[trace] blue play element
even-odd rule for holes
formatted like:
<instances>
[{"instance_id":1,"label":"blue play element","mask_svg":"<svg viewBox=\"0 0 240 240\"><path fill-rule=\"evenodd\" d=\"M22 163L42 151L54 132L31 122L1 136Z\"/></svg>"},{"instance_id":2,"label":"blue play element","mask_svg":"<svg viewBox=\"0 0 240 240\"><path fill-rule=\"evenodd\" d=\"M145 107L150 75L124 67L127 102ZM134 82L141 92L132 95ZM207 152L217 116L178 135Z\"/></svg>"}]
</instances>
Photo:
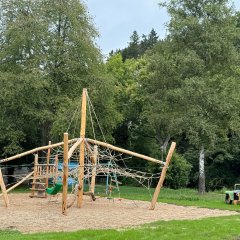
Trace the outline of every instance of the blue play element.
<instances>
[{"instance_id":1,"label":"blue play element","mask_svg":"<svg viewBox=\"0 0 240 240\"><path fill-rule=\"evenodd\" d=\"M68 177L68 185L70 185L70 186L75 184L78 182L76 180L70 177ZM60 177L58 177L58 182L62 182L62 178Z\"/></svg>"},{"instance_id":2,"label":"blue play element","mask_svg":"<svg viewBox=\"0 0 240 240\"><path fill-rule=\"evenodd\" d=\"M72 162L68 164L68 169L71 170L78 167L79 164L76 162ZM68 177L68 185L73 185L77 183L77 182L74 178ZM63 163L59 163L58 166L58 170L61 171L63 170ZM60 176L58 179L58 182L62 182L62 178Z\"/></svg>"},{"instance_id":3,"label":"blue play element","mask_svg":"<svg viewBox=\"0 0 240 240\"><path fill-rule=\"evenodd\" d=\"M112 182L111 178L112 179L115 181L118 192L119 192L119 188L117 178L117 176L115 172L113 173L107 173L106 184L106 195L109 195L110 194L109 189L109 185L110 179ZM110 160L107 164L108 169L113 168L113 165L111 161Z\"/></svg>"},{"instance_id":4,"label":"blue play element","mask_svg":"<svg viewBox=\"0 0 240 240\"><path fill-rule=\"evenodd\" d=\"M68 164L68 169L71 170L78 167L79 164L76 162L72 162ZM58 166L58 170L61 170L62 172L63 168L63 163L59 163Z\"/></svg>"}]
</instances>

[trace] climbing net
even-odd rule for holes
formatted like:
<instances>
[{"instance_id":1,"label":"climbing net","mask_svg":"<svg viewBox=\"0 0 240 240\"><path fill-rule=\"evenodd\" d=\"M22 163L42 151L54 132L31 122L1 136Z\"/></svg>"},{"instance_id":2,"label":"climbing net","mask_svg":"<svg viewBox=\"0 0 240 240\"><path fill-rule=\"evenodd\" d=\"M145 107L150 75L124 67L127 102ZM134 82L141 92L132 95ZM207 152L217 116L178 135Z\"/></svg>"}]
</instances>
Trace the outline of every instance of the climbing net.
<instances>
[{"instance_id":1,"label":"climbing net","mask_svg":"<svg viewBox=\"0 0 240 240\"><path fill-rule=\"evenodd\" d=\"M95 145L84 138L85 143L84 166L79 166L80 151L79 147L74 151L69 160L69 165L68 178L72 187L72 193L76 195L79 178L79 173L81 168L84 168L84 183L89 185L89 190L94 177L97 181L105 179L106 186L105 191L108 195L113 184L119 193L119 186L123 182L128 184L128 179L134 180L138 185L146 188L151 196L150 189L154 179L158 179L161 173L151 173L144 164L135 168L133 164L129 164L132 158L130 155L120 153L109 148L108 147L98 146L96 160L94 163L92 159L94 151ZM96 141L96 126L102 135L102 139L106 142L106 138L99 120L93 107L93 105L88 95L87 96L89 118L91 122L92 135ZM58 156L58 168L60 171L54 181L58 181L62 179L61 171L63 168L63 147L61 146L51 148L51 153L49 157L49 164L54 164L56 160L56 156ZM79 105L73 115L71 120L69 122L68 130L72 129L76 130L77 129L76 125L79 123L80 105ZM46 163L48 152L43 150L39 155L39 163ZM15 178L16 183L25 177L27 173L22 173L20 174L11 174L11 176ZM69 143L68 149L71 149L77 140ZM24 166L32 170L33 163ZM6 169L11 166L5 166ZM75 123L75 127L71 125ZM72 135L75 135L73 131ZM3 176L8 176L7 174Z\"/></svg>"},{"instance_id":2,"label":"climbing net","mask_svg":"<svg viewBox=\"0 0 240 240\"><path fill-rule=\"evenodd\" d=\"M97 162L93 164L91 157L94 150L94 145L86 140L84 169L84 179L85 185L89 183L89 189L93 177L96 176L96 178L103 180L105 177L106 186L106 193L108 192L107 188L114 183L119 193L119 185L123 180L126 184L130 178L132 182L132 180L136 183L135 185L141 186L146 188L151 196L150 189L154 179L158 179L161 173L151 173L149 170L148 172L144 162L141 166L136 167L132 164L129 163L133 157L112 150L107 147L98 146ZM100 132L102 138L106 143L106 138L102 127L92 103L90 98L87 93L88 118L91 124L89 124L90 128L91 134L96 141L96 131ZM69 178L72 179L72 183L78 183L79 169L82 167L78 165L80 155L79 150L76 150L72 156L71 156L69 168ZM67 132L72 130L76 131L79 121L80 109L80 104L72 116L72 118L69 122L68 130ZM58 150L58 154L63 155L63 149ZM76 135L76 132L70 134L72 135ZM159 171L161 171L161 167L159 167Z\"/></svg>"},{"instance_id":3,"label":"climbing net","mask_svg":"<svg viewBox=\"0 0 240 240\"><path fill-rule=\"evenodd\" d=\"M85 191L88 186L90 192L90 188L92 180L95 176L97 182L101 185L103 191L105 191L105 195L109 196L112 192L112 187L120 195L120 185L124 184L128 185L129 178L131 181L137 183L133 185L141 186L147 189L150 196L151 196L150 188L151 188L154 179L158 179L161 173L153 173L141 170L141 167L135 168L128 166L130 160L131 162L132 157L126 155L112 150L106 147L98 146L97 157L96 161L97 162L93 163L92 158L94 150L95 145L86 141L84 168L84 179ZM69 170L68 175L69 183L72 187L72 194L77 194L76 185L78 185L79 170L82 166L79 165L80 152L78 148L72 155L69 161ZM60 159L63 157L63 149L59 148L53 153L58 155ZM146 170L146 167L142 167L142 169ZM97 192L101 195L104 193Z\"/></svg>"}]
</instances>

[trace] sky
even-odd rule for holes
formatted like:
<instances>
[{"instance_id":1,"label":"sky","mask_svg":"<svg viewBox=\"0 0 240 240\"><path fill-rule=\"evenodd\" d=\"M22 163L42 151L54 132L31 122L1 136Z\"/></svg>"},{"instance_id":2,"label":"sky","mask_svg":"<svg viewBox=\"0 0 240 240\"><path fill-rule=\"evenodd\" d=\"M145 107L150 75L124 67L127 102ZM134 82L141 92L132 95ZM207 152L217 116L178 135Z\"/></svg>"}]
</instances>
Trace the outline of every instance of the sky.
<instances>
[{"instance_id":1,"label":"sky","mask_svg":"<svg viewBox=\"0 0 240 240\"><path fill-rule=\"evenodd\" d=\"M94 24L100 35L100 36L97 40L97 44L100 48L106 57L111 50L121 49L127 46L130 40L131 35L135 29L141 37L142 34L148 35L153 27L161 39L166 35L166 28L165 26L169 18L167 14L166 9L159 7L158 2L159 4L160 0L85 0L90 16L92 16ZM237 10L240 10L240 0L233 0L235 6Z\"/></svg>"}]
</instances>

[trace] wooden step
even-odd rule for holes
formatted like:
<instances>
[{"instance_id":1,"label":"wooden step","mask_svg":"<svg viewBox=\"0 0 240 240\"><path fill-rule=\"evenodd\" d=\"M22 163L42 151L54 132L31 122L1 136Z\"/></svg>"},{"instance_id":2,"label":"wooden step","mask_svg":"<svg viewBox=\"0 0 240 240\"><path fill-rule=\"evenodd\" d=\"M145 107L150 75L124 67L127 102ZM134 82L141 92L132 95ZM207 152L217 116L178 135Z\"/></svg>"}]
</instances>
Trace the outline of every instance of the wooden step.
<instances>
[{"instance_id":1,"label":"wooden step","mask_svg":"<svg viewBox=\"0 0 240 240\"><path fill-rule=\"evenodd\" d=\"M30 183L33 185L33 184L40 185L46 185L46 183L37 182L33 183L35 182Z\"/></svg>"},{"instance_id":2,"label":"wooden step","mask_svg":"<svg viewBox=\"0 0 240 240\"><path fill-rule=\"evenodd\" d=\"M48 196L42 195L29 195L30 198L46 198Z\"/></svg>"},{"instance_id":3,"label":"wooden step","mask_svg":"<svg viewBox=\"0 0 240 240\"><path fill-rule=\"evenodd\" d=\"M45 189L38 189L30 188L30 190L35 191L44 191L45 193Z\"/></svg>"}]
</instances>

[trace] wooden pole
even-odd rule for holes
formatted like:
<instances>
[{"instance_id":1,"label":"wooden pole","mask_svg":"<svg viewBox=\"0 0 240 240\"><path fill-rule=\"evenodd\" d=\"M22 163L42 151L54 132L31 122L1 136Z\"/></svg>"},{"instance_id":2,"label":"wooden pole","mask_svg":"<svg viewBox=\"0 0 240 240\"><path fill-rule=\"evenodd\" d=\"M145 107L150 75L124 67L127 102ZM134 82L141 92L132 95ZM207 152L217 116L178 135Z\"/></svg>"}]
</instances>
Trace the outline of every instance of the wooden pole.
<instances>
[{"instance_id":1,"label":"wooden pole","mask_svg":"<svg viewBox=\"0 0 240 240\"><path fill-rule=\"evenodd\" d=\"M46 167L46 183L45 181L46 185L46 188L48 188L49 182L48 184L49 180L49 168L50 158L51 152L51 148L48 148L47 156ZM49 141L49 145L51 145L51 141Z\"/></svg>"},{"instance_id":2,"label":"wooden pole","mask_svg":"<svg viewBox=\"0 0 240 240\"><path fill-rule=\"evenodd\" d=\"M92 156L92 166L93 164L92 173L91 182L90 191L93 195L95 191L96 172L96 166L98 154L98 146L96 145L94 145L94 152Z\"/></svg>"},{"instance_id":3,"label":"wooden pole","mask_svg":"<svg viewBox=\"0 0 240 240\"><path fill-rule=\"evenodd\" d=\"M63 215L67 215L67 200L68 182L68 133L64 133L64 153L63 170L63 184L62 201L62 213Z\"/></svg>"},{"instance_id":4,"label":"wooden pole","mask_svg":"<svg viewBox=\"0 0 240 240\"><path fill-rule=\"evenodd\" d=\"M34 172L33 176L32 189L33 189L30 197L35 195L35 190L34 192L36 185L36 181L38 170L37 172L38 168L38 154L35 154L34 157Z\"/></svg>"},{"instance_id":5,"label":"wooden pole","mask_svg":"<svg viewBox=\"0 0 240 240\"><path fill-rule=\"evenodd\" d=\"M107 143L102 142L95 140L87 138L86 141L93 144L105 147L113 150L116 151L127 154L133 156L149 161L160 164L163 164L163 161L158 160L144 155L140 154L127 150L126 150L122 148L116 147Z\"/></svg>"},{"instance_id":6,"label":"wooden pole","mask_svg":"<svg viewBox=\"0 0 240 240\"><path fill-rule=\"evenodd\" d=\"M82 138L79 138L75 144L74 142L74 145L69 149L68 154L68 159L70 159L73 153L83 140Z\"/></svg>"},{"instance_id":7,"label":"wooden pole","mask_svg":"<svg viewBox=\"0 0 240 240\"><path fill-rule=\"evenodd\" d=\"M80 145L80 150L79 167L80 167L79 172L79 179L78 177L79 182L78 197L77 202L77 206L80 208L82 206L83 196L83 192L84 188L83 184L84 174L84 155L85 145L83 140ZM82 101L81 118L81 122L80 137L84 139L85 138L86 128L86 105L87 89L84 88L83 90L82 97Z\"/></svg>"},{"instance_id":8,"label":"wooden pole","mask_svg":"<svg viewBox=\"0 0 240 240\"><path fill-rule=\"evenodd\" d=\"M28 179L34 174L34 171L31 172L25 177L14 185L8 189L7 188L7 192L9 192L15 188Z\"/></svg>"},{"instance_id":9,"label":"wooden pole","mask_svg":"<svg viewBox=\"0 0 240 240\"><path fill-rule=\"evenodd\" d=\"M0 163L2 163L17 159L27 155L32 154L39 151L46 150L50 148L52 148L64 145L64 143L62 142L58 143L45 146L40 147L24 152L20 154L15 155L11 157L0 160ZM75 142L79 140L79 138L74 138L76 139L72 139L67 142L70 143Z\"/></svg>"},{"instance_id":10,"label":"wooden pole","mask_svg":"<svg viewBox=\"0 0 240 240\"><path fill-rule=\"evenodd\" d=\"M54 182L55 184L58 180L58 161L59 163L58 155L55 155L55 173Z\"/></svg>"},{"instance_id":11,"label":"wooden pole","mask_svg":"<svg viewBox=\"0 0 240 240\"><path fill-rule=\"evenodd\" d=\"M162 186L164 181L167 170L171 159L175 148L176 147L176 143L174 142L172 142L171 146L168 153L166 160L165 165L162 170L160 178L154 193L150 208L148 209L152 210L156 209L155 208L156 203Z\"/></svg>"},{"instance_id":12,"label":"wooden pole","mask_svg":"<svg viewBox=\"0 0 240 240\"><path fill-rule=\"evenodd\" d=\"M7 193L5 184L3 178L1 168L0 169L0 185L2 192L3 197L5 204L6 207L10 206L9 205L9 201Z\"/></svg>"}]
</instances>

